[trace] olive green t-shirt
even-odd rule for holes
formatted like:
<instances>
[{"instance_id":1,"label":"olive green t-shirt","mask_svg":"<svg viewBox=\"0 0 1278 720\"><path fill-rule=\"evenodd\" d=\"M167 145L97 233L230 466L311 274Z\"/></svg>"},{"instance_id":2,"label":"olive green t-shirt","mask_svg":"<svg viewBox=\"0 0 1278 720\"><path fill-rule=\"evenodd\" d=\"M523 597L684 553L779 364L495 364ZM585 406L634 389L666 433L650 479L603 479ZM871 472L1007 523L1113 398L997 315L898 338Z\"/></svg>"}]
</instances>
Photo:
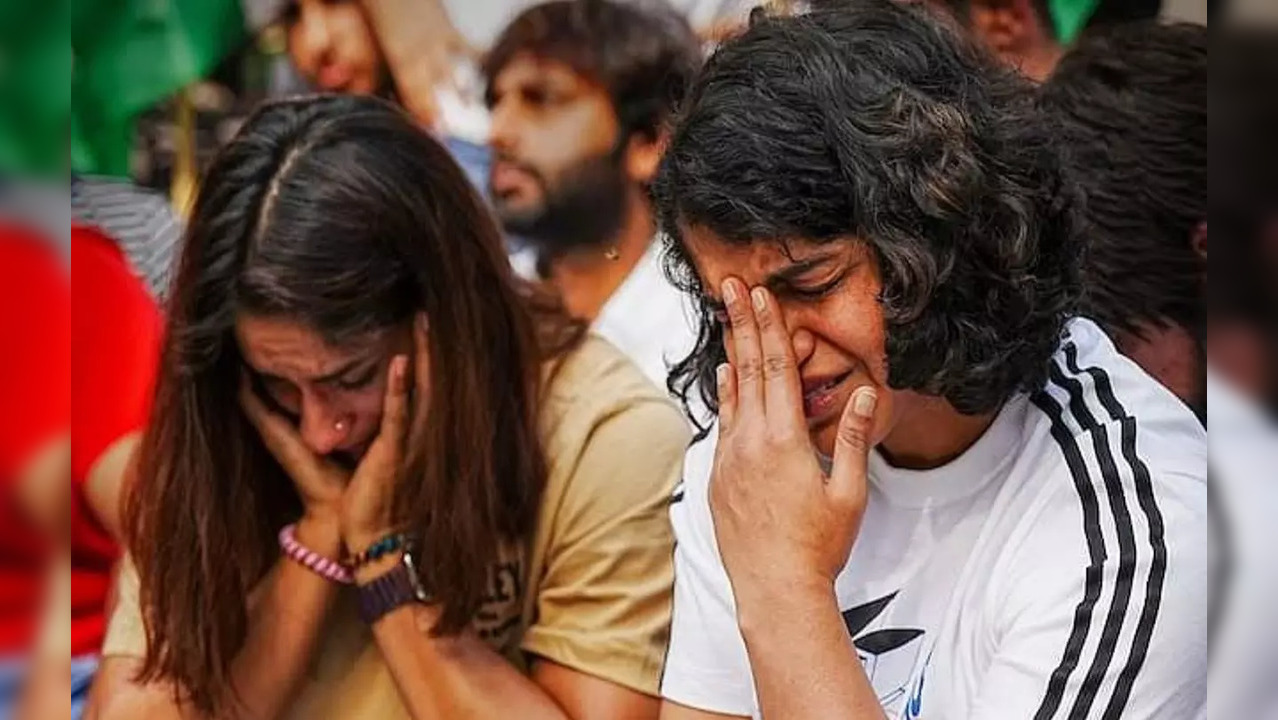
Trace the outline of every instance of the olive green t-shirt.
<instances>
[{"instance_id":1,"label":"olive green t-shirt","mask_svg":"<svg viewBox=\"0 0 1278 720\"><path fill-rule=\"evenodd\" d=\"M680 474L688 437L687 422L659 389L607 342L591 335L566 358L544 396L540 419L550 472L534 537L521 549L512 549L490 569L490 593L473 626L483 639L522 668L528 655L539 657L649 695L657 695L668 636L671 607L673 538L668 519L668 501ZM369 631L358 619L354 589L341 589L309 675L287 718L376 718L390 720L410 718ZM102 656L142 656L146 649L135 568L127 561L121 571L116 602Z\"/></svg>"}]
</instances>

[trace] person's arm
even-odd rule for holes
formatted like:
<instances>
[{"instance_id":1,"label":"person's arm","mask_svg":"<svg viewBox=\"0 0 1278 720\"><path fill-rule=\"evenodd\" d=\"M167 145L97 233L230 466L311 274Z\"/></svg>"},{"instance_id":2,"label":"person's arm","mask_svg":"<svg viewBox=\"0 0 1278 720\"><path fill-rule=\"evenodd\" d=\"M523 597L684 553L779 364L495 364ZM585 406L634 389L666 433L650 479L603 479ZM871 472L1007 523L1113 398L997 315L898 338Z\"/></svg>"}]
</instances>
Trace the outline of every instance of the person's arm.
<instances>
[{"instance_id":1,"label":"person's arm","mask_svg":"<svg viewBox=\"0 0 1278 720\"><path fill-rule=\"evenodd\" d=\"M249 626L245 644L232 662L230 695L223 705L230 716L263 720L278 717L296 694L319 642L323 622L336 595L336 585L287 557L282 557L248 598ZM343 544L340 504L349 475L309 450L289 421L266 408L244 376L239 391L240 406L270 452L293 481L305 509L294 535L300 544L324 557L339 558ZM196 715L175 697L171 683L136 683L136 669L147 650L139 599L137 574L129 562L117 583L117 605L102 653L106 659L94 690L89 718L108 720L138 718L189 718Z\"/></svg>"},{"instance_id":2,"label":"person's arm","mask_svg":"<svg viewBox=\"0 0 1278 720\"><path fill-rule=\"evenodd\" d=\"M324 619L336 595L336 585L290 559L280 559L250 599L249 629L245 644L233 662L231 676L236 699L228 698L229 717L263 720L280 716L296 693L317 646ZM137 684L135 676L146 648L137 601L137 577L131 566L125 568L118 583L119 599L103 654L105 658L96 678L87 717L96 720L130 720L143 717L158 720L199 717L192 709L176 701L171 683ZM303 545L327 557L337 557L342 543L336 521L303 520L297 525L296 538Z\"/></svg>"},{"instance_id":3,"label":"person's arm","mask_svg":"<svg viewBox=\"0 0 1278 720\"><path fill-rule=\"evenodd\" d=\"M439 119L436 95L440 87L452 81L453 71L453 56L471 52L455 27L440 0L361 0L390 70L401 104L424 126L433 128Z\"/></svg>"},{"instance_id":4,"label":"person's arm","mask_svg":"<svg viewBox=\"0 0 1278 720\"><path fill-rule=\"evenodd\" d=\"M70 554L64 549L52 563L49 593L46 597L44 612L36 645L32 654L30 670L16 716L17 720L38 720L68 716L71 690L70 625L71 605L70 599L71 589Z\"/></svg>"},{"instance_id":5,"label":"person's arm","mask_svg":"<svg viewBox=\"0 0 1278 720\"><path fill-rule=\"evenodd\" d=\"M1128 487L1134 543L1123 551L1108 540L1105 556L1094 560L1088 546L1079 499L1068 475L1043 473L1041 479L1062 489L1016 548L1007 568L992 580L985 611L997 628L999 644L979 683L980 691L966 716L971 720L1017 720L1034 716L1120 717L1126 720L1201 720L1206 709L1208 657L1207 488L1202 479L1153 469L1147 507L1159 509L1161 535L1141 526L1146 512ZM1141 458L1184 457L1183 449L1145 445L1138 436ZM1115 423L1109 436L1116 446L1122 432Z\"/></svg>"},{"instance_id":6,"label":"person's arm","mask_svg":"<svg viewBox=\"0 0 1278 720\"><path fill-rule=\"evenodd\" d=\"M437 638L430 633L440 612L437 606L407 603L375 621L372 633L410 713L416 719L517 717L523 720L656 720L659 710L656 673L662 649L657 640L668 623L672 541L664 511L678 472L686 435L685 424L671 405L654 400L637 402L596 419L575 458L559 458L576 468L555 508L554 530L537 596L538 620L526 633L520 647L531 657L531 676L526 676L472 632ZM400 462L409 412L406 359L393 362L380 433L356 471L343 504L343 528L348 550L355 554L385 535L390 526L388 502ZM415 328L417 397L429 396L430 356L424 321ZM356 583L365 585L395 567L399 553L356 569Z\"/></svg>"},{"instance_id":7,"label":"person's arm","mask_svg":"<svg viewBox=\"0 0 1278 720\"><path fill-rule=\"evenodd\" d=\"M782 313L771 293L761 286L749 290L739 279L729 278L722 287L730 323L726 339L730 363L718 367L719 434L709 494L717 542L737 603L737 618L747 647L761 714L767 718L821 718L825 720L882 720L885 716L840 616L833 583L849 558L868 499L867 458L872 442L877 395L871 387L856 388L842 412L829 473L818 463L805 420L797 363Z\"/></svg>"},{"instance_id":8,"label":"person's arm","mask_svg":"<svg viewBox=\"0 0 1278 720\"><path fill-rule=\"evenodd\" d=\"M139 431L126 434L114 443L91 465L83 484L82 493L88 507L102 526L118 542L123 539L123 535L120 506L127 480L135 470L135 454L141 435Z\"/></svg>"},{"instance_id":9,"label":"person's arm","mask_svg":"<svg viewBox=\"0 0 1278 720\"><path fill-rule=\"evenodd\" d=\"M754 709L754 692L749 659L736 617L735 599L716 544L713 523L708 502L708 489L717 440L717 427L711 427L709 436L689 448L684 461L683 481L672 497L670 516L676 540L674 560L675 582L670 645L663 672L661 720L718 720L749 717Z\"/></svg>"},{"instance_id":10,"label":"person's arm","mask_svg":"<svg viewBox=\"0 0 1278 720\"><path fill-rule=\"evenodd\" d=\"M412 716L417 719L515 717L528 720L648 720L657 717L657 700L629 689L549 661L535 660L531 677L526 676L469 631L457 637L433 638L428 634L438 611L430 607L402 606L386 615L373 625L374 638L395 679L400 694ZM380 564L368 566L368 576L374 577L387 569ZM395 559L383 559L392 566Z\"/></svg>"}]
</instances>

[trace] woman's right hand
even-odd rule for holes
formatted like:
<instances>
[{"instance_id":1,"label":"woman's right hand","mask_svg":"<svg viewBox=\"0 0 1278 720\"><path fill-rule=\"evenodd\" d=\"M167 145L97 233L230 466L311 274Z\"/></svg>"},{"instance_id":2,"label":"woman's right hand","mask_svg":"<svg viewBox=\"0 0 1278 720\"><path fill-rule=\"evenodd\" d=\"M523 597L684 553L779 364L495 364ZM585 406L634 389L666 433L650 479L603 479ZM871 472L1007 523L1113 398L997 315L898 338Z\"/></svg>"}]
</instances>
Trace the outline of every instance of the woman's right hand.
<instances>
[{"instance_id":1,"label":"woman's right hand","mask_svg":"<svg viewBox=\"0 0 1278 720\"><path fill-rule=\"evenodd\" d=\"M265 445L292 480L301 498L306 520L338 528L343 493L349 481L349 473L330 461L316 454L308 448L295 428L284 418L269 409L255 393L248 379L245 375L240 382L239 399L243 411L262 439Z\"/></svg>"}]
</instances>

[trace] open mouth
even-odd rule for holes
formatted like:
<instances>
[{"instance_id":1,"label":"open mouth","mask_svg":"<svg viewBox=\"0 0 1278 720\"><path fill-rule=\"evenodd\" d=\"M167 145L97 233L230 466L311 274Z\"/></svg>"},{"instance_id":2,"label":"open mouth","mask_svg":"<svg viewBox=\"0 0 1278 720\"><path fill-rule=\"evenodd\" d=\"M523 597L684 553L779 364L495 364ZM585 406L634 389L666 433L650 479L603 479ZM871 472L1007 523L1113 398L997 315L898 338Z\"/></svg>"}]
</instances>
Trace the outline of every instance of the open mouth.
<instances>
[{"instance_id":1,"label":"open mouth","mask_svg":"<svg viewBox=\"0 0 1278 720\"><path fill-rule=\"evenodd\" d=\"M823 418L831 412L842 409L835 407L842 386L851 376L853 372L849 371L832 378L819 381L815 383L805 382L803 388L804 392L803 397L805 416L810 420L815 420Z\"/></svg>"}]
</instances>

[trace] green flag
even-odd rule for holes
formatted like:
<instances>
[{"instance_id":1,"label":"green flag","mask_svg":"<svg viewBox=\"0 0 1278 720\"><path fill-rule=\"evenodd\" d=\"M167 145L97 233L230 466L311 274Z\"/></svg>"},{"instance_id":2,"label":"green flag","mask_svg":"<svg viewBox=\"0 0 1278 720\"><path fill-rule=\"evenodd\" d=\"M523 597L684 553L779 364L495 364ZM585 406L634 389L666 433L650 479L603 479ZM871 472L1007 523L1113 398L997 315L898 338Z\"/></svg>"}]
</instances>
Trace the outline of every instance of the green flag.
<instances>
[{"instance_id":1,"label":"green flag","mask_svg":"<svg viewBox=\"0 0 1278 720\"><path fill-rule=\"evenodd\" d=\"M68 0L0 0L0 174L9 175L52 177L65 175L67 167L67 141L70 120L72 59L68 29L70 8Z\"/></svg>"},{"instance_id":2,"label":"green flag","mask_svg":"<svg viewBox=\"0 0 1278 720\"><path fill-rule=\"evenodd\" d=\"M1049 9L1058 40L1064 45L1068 45L1074 42L1085 27L1098 6L1101 0L1049 0Z\"/></svg>"},{"instance_id":3,"label":"green flag","mask_svg":"<svg viewBox=\"0 0 1278 720\"><path fill-rule=\"evenodd\" d=\"M138 115L184 86L208 74L227 55L238 48L248 35L240 0L79 0L72 14L72 40L75 66L72 82L71 165L78 172L127 176L133 124Z\"/></svg>"}]
</instances>

